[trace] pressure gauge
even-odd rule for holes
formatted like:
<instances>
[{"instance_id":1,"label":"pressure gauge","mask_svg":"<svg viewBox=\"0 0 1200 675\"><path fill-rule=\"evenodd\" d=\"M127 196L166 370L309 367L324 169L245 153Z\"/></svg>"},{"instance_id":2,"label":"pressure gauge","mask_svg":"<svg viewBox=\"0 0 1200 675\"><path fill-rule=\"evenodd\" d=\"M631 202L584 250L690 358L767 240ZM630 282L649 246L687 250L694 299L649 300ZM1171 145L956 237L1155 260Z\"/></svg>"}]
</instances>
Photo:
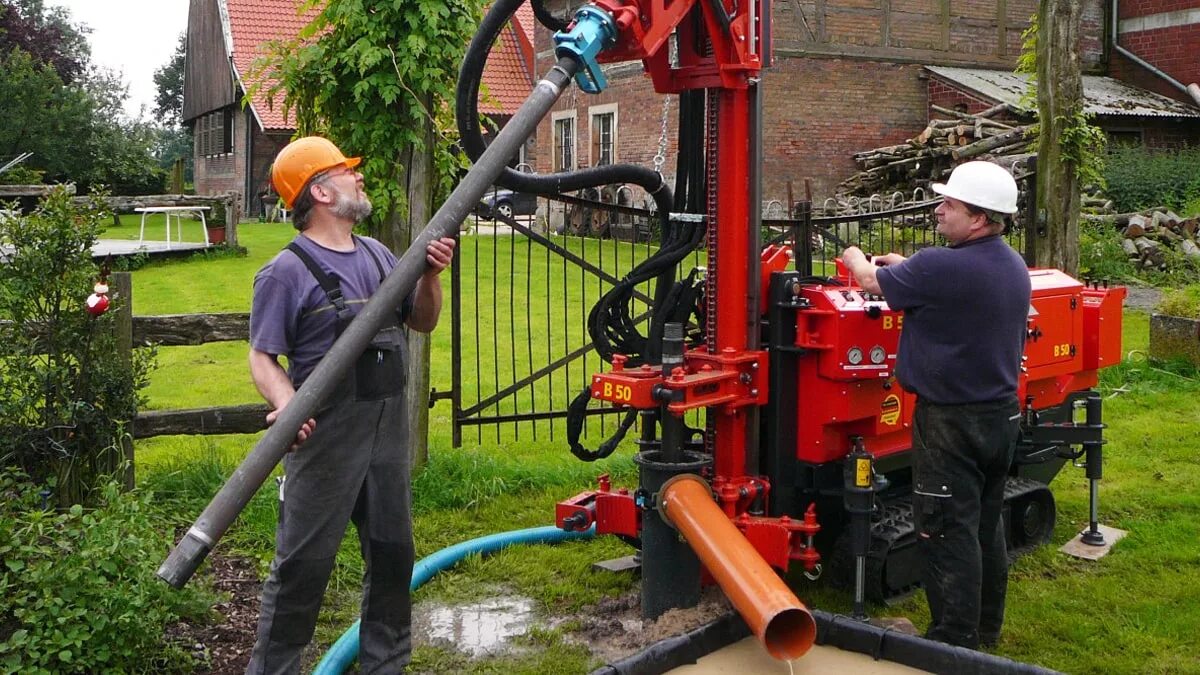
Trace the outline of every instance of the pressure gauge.
<instances>
[{"instance_id":1,"label":"pressure gauge","mask_svg":"<svg viewBox=\"0 0 1200 675\"><path fill-rule=\"evenodd\" d=\"M848 351L846 356L847 362L851 365L857 365L861 363L863 359L863 352L861 348L857 347L851 347Z\"/></svg>"},{"instance_id":2,"label":"pressure gauge","mask_svg":"<svg viewBox=\"0 0 1200 675\"><path fill-rule=\"evenodd\" d=\"M869 355L870 359L873 364L882 364L885 360L887 355L885 349L879 345L875 345L870 351Z\"/></svg>"}]
</instances>

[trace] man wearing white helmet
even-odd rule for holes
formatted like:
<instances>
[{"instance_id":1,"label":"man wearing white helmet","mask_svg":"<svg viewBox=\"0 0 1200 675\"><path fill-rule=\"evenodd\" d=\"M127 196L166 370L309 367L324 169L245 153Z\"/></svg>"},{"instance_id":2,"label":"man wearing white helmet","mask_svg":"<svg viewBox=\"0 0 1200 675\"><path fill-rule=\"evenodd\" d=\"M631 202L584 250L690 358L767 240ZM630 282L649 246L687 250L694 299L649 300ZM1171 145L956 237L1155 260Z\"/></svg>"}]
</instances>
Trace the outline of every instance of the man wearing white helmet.
<instances>
[{"instance_id":1,"label":"man wearing white helmet","mask_svg":"<svg viewBox=\"0 0 1200 675\"><path fill-rule=\"evenodd\" d=\"M905 312L896 371L900 385L918 396L913 418L913 505L919 544L925 558L924 583L932 617L926 637L969 648L994 645L1001 635L1007 582L1007 554L1001 516L1004 489L1019 432L1019 403L1016 395L1031 295L1030 281L1024 260L1002 239L1005 216L1017 212L1017 187L1012 175L1000 166L978 160L957 166L947 183L932 186L945 200L936 210L938 231L950 245L924 249L909 258L893 253L870 260L856 247L846 248L842 260L865 291L882 294L892 308Z\"/></svg>"}]
</instances>

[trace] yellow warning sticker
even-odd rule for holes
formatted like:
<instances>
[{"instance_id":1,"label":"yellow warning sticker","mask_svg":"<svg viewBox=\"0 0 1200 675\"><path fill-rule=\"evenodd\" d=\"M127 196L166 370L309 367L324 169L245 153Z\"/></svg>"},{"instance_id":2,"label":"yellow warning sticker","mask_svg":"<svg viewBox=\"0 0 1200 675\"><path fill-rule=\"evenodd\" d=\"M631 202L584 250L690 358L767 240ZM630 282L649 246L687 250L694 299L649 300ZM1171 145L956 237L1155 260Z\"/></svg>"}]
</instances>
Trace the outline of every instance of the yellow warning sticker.
<instances>
[{"instance_id":1,"label":"yellow warning sticker","mask_svg":"<svg viewBox=\"0 0 1200 675\"><path fill-rule=\"evenodd\" d=\"M881 414L880 419L881 423L890 426L894 426L898 423L901 412L901 405L900 398L895 394L891 394L885 398L881 404Z\"/></svg>"},{"instance_id":2,"label":"yellow warning sticker","mask_svg":"<svg viewBox=\"0 0 1200 675\"><path fill-rule=\"evenodd\" d=\"M871 460L865 458L856 460L856 487L868 487L871 483Z\"/></svg>"}]
</instances>

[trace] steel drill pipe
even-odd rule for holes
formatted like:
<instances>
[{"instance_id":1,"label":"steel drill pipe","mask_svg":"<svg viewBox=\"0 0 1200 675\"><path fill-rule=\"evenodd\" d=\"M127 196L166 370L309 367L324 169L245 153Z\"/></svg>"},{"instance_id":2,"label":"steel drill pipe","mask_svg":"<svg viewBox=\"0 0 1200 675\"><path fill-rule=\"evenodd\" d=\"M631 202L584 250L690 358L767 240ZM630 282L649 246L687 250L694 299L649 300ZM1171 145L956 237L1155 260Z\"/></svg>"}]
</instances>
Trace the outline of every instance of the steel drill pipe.
<instances>
[{"instance_id":1,"label":"steel drill pipe","mask_svg":"<svg viewBox=\"0 0 1200 675\"><path fill-rule=\"evenodd\" d=\"M269 429L235 471L158 569L157 575L175 588L182 588L286 453L302 424L313 416L379 330L395 316L395 310L415 287L426 266L426 248L431 241L456 234L460 225L521 146L534 132L538 124L569 84L577 68L573 60L564 58L538 83L524 103L415 239L373 296L330 349Z\"/></svg>"},{"instance_id":2,"label":"steel drill pipe","mask_svg":"<svg viewBox=\"0 0 1200 675\"><path fill-rule=\"evenodd\" d=\"M770 655L779 660L791 660L804 656L816 639L816 624L812 615L716 504L710 488L704 480L695 475L685 474L669 480L660 491L659 508L661 515L680 532Z\"/></svg>"}]
</instances>

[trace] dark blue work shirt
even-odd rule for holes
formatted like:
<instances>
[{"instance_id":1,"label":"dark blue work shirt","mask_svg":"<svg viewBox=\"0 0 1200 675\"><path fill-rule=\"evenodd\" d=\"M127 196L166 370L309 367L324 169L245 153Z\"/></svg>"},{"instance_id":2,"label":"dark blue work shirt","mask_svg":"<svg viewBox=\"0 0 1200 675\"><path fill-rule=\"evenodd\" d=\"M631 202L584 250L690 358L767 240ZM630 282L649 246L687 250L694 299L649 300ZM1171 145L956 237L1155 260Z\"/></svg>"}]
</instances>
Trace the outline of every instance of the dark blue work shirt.
<instances>
[{"instance_id":1,"label":"dark blue work shirt","mask_svg":"<svg viewBox=\"0 0 1200 675\"><path fill-rule=\"evenodd\" d=\"M1020 256L998 235L969 241L955 246L923 249L901 264L880 268L876 278L890 307L905 312L895 373L902 385L925 400L943 405L992 401L1016 394L1032 290L1027 268Z\"/></svg>"}]
</instances>

